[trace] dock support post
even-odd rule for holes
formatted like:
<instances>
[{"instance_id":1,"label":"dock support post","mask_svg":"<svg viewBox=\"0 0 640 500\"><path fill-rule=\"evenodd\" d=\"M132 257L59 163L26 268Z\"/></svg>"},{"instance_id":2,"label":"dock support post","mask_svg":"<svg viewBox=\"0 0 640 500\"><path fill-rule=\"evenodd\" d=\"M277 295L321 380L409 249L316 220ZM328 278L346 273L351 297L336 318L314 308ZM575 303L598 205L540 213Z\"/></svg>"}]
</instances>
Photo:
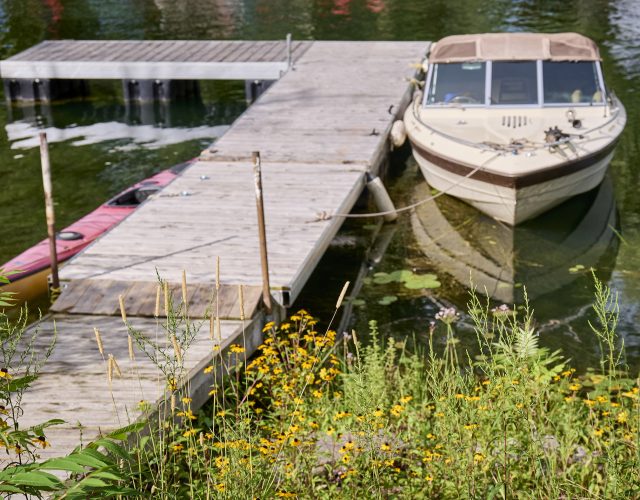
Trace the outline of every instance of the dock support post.
<instances>
[{"instance_id":1,"label":"dock support post","mask_svg":"<svg viewBox=\"0 0 640 500\"><path fill-rule=\"evenodd\" d=\"M291 69L292 63L292 36L289 32L286 36L286 40L287 60L287 68Z\"/></svg>"},{"instance_id":2,"label":"dock support post","mask_svg":"<svg viewBox=\"0 0 640 500\"><path fill-rule=\"evenodd\" d=\"M165 79L143 80L129 79L131 80L123 80L123 94L124 100L128 102L133 101L142 102L161 101L163 102L175 99L179 99L200 98L200 92L199 85L197 80L171 80Z\"/></svg>"},{"instance_id":3,"label":"dock support post","mask_svg":"<svg viewBox=\"0 0 640 500\"><path fill-rule=\"evenodd\" d=\"M247 103L250 104L254 102L273 84L274 80L246 80L245 83L245 95Z\"/></svg>"},{"instance_id":4,"label":"dock support post","mask_svg":"<svg viewBox=\"0 0 640 500\"><path fill-rule=\"evenodd\" d=\"M133 79L129 80L123 80L123 93L125 101L152 101L154 98L154 80L138 80Z\"/></svg>"},{"instance_id":5,"label":"dock support post","mask_svg":"<svg viewBox=\"0 0 640 500\"><path fill-rule=\"evenodd\" d=\"M48 235L50 251L51 264L52 286L54 292L59 290L58 264L56 243L55 226L55 220L52 191L52 187L47 139L45 132L40 132L40 146L41 162L44 192L45 196L45 205Z\"/></svg>"},{"instance_id":6,"label":"dock support post","mask_svg":"<svg viewBox=\"0 0 640 500\"><path fill-rule=\"evenodd\" d=\"M252 152L252 156L254 175L256 202L258 222L262 275L263 281L263 300L268 315L272 313L272 307L270 290L269 271L267 249L266 231L264 213L262 182L261 169L261 161L259 152Z\"/></svg>"}]
</instances>

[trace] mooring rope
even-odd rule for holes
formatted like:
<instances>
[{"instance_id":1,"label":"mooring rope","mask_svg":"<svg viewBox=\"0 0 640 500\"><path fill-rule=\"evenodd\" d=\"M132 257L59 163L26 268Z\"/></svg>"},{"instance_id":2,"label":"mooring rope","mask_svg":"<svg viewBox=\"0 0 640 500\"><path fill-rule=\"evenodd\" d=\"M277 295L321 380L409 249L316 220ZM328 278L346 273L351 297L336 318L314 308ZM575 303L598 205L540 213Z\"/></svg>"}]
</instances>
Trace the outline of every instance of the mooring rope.
<instances>
[{"instance_id":1,"label":"mooring rope","mask_svg":"<svg viewBox=\"0 0 640 500\"><path fill-rule=\"evenodd\" d=\"M326 211L317 212L316 219L307 222L316 222L329 220L334 217L355 218L384 217L384 216L396 213L402 213L413 209L423 204L438 198L443 195L446 194L479 171L484 168L486 164L500 155L496 154L474 169L446 189L419 201L414 203L397 209L379 212L356 214L346 214L340 213L332 214Z\"/></svg>"}]
</instances>

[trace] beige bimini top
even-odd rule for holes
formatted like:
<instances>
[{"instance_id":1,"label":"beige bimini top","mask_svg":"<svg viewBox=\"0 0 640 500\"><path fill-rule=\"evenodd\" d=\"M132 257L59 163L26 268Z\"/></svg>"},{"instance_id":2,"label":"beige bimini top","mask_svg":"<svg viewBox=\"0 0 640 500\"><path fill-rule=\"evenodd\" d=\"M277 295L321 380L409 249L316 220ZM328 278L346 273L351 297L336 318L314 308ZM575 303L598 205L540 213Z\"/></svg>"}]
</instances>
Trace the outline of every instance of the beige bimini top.
<instances>
[{"instance_id":1,"label":"beige bimini top","mask_svg":"<svg viewBox=\"0 0 640 500\"><path fill-rule=\"evenodd\" d=\"M575 33L559 33L553 34L531 33L498 33L492 34L457 35L446 37L437 42L430 51L429 63L452 63L456 62L522 60L581 61L601 61L598 48L592 40L582 35Z\"/></svg>"}]
</instances>

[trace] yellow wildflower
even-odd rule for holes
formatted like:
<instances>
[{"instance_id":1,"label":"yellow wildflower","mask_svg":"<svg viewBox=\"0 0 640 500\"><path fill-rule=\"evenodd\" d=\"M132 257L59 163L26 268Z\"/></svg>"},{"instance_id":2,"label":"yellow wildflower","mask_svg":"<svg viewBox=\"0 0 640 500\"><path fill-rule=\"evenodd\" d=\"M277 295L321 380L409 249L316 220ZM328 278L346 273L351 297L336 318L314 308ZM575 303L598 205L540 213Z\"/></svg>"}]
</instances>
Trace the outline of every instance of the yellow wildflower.
<instances>
[{"instance_id":1,"label":"yellow wildflower","mask_svg":"<svg viewBox=\"0 0 640 500\"><path fill-rule=\"evenodd\" d=\"M275 322L271 321L270 321L263 327L262 332L266 332L270 330L275 326Z\"/></svg>"},{"instance_id":2,"label":"yellow wildflower","mask_svg":"<svg viewBox=\"0 0 640 500\"><path fill-rule=\"evenodd\" d=\"M205 367L203 371L206 375L207 374L212 372L214 368L213 365L208 365L210 366Z\"/></svg>"},{"instance_id":3,"label":"yellow wildflower","mask_svg":"<svg viewBox=\"0 0 640 500\"><path fill-rule=\"evenodd\" d=\"M404 406L396 404L390 409L390 413L395 416L399 416L404 410L405 409Z\"/></svg>"},{"instance_id":4,"label":"yellow wildflower","mask_svg":"<svg viewBox=\"0 0 640 500\"><path fill-rule=\"evenodd\" d=\"M628 415L626 411L623 411L619 413L616 419L619 423L623 423L627 422Z\"/></svg>"}]
</instances>

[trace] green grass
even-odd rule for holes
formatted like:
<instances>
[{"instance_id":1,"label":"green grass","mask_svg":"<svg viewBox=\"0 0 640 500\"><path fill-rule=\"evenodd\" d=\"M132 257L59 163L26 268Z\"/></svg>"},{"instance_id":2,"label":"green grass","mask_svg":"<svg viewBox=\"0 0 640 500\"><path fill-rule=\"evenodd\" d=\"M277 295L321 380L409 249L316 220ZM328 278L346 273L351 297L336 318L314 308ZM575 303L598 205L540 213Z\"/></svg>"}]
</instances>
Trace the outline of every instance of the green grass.
<instances>
[{"instance_id":1,"label":"green grass","mask_svg":"<svg viewBox=\"0 0 640 500\"><path fill-rule=\"evenodd\" d=\"M375 321L370 322L368 345L361 344L356 333L339 337L333 330L317 331L318 321L302 310L280 325L267 324L263 343L251 360L243 361L243 348L239 345L215 354L206 373L211 375L211 402L197 412L179 382L181 368L173 363L168 371L167 418L152 421L150 433L128 435L131 444L124 453L118 434L102 441L103 461L110 476L98 477L105 485L93 487L92 496L175 498L632 498L640 497L640 393L639 380L627 374L615 330L618 316L616 296L596 280L595 312L600 323L591 325L600 343L602 363L595 369L578 375L559 354L540 347L531 314L518 315L505 306L493 309L473 295L467 310L475 325L479 355L472 357L461 349L456 332L457 311L445 309L438 314L425 344L409 351L406 340L380 337ZM177 314L167 321L167 339L188 340L191 322ZM60 496L99 469L87 467L85 473L73 476L71 482L56 491ZM221 365L229 375L222 378L216 372Z\"/></svg>"}]
</instances>

